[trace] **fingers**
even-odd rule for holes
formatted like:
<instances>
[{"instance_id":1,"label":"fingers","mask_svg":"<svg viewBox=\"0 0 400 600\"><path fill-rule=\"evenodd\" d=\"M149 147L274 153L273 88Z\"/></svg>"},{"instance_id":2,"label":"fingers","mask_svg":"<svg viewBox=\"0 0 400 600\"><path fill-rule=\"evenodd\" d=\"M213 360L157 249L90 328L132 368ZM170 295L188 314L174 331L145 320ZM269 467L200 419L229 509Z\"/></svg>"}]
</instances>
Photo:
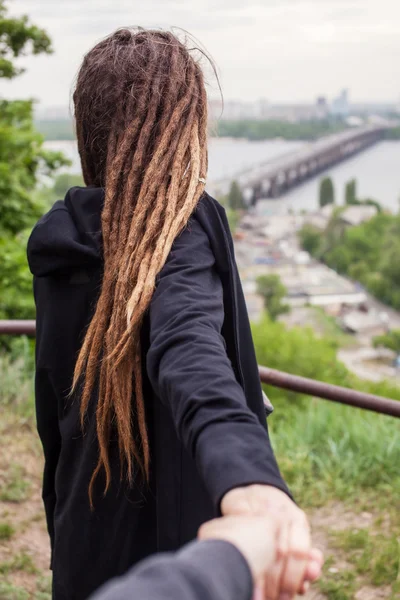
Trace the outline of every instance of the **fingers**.
<instances>
[{"instance_id":1,"label":"fingers","mask_svg":"<svg viewBox=\"0 0 400 600\"><path fill-rule=\"evenodd\" d=\"M265 596L266 600L277 600L279 596L281 581L285 566L288 554L289 532L289 526L283 526L277 531L276 538L277 552L275 561L265 573Z\"/></svg>"},{"instance_id":2,"label":"fingers","mask_svg":"<svg viewBox=\"0 0 400 600\"><path fill-rule=\"evenodd\" d=\"M239 515L268 516L270 520L269 531L270 539L276 549L276 557L265 571L265 589L264 596L266 600L292 600L297 593L304 593L310 582L314 581L320 576L323 562L322 553L317 550L311 550L311 541L309 525L305 515L284 492L271 486L261 485L252 485L246 487L238 488L226 494L221 503L221 510L223 515Z\"/></svg>"},{"instance_id":3,"label":"fingers","mask_svg":"<svg viewBox=\"0 0 400 600\"><path fill-rule=\"evenodd\" d=\"M312 582L316 580L321 576L322 568L324 560L323 559L323 555L321 551L315 548L310 550L309 558L304 577L306 581Z\"/></svg>"},{"instance_id":4,"label":"fingers","mask_svg":"<svg viewBox=\"0 0 400 600\"><path fill-rule=\"evenodd\" d=\"M276 545L274 542L275 535L271 519L266 517L242 516L232 516L220 518L204 524L200 529L197 536L201 540L219 539L229 542L235 546L242 554L247 561L253 576L255 582L263 582L264 574L271 566L275 559L276 553Z\"/></svg>"},{"instance_id":5,"label":"fingers","mask_svg":"<svg viewBox=\"0 0 400 600\"><path fill-rule=\"evenodd\" d=\"M305 595L309 590L311 585L309 581L304 581L299 591L298 592L299 595Z\"/></svg>"},{"instance_id":6,"label":"fingers","mask_svg":"<svg viewBox=\"0 0 400 600\"><path fill-rule=\"evenodd\" d=\"M307 520L304 514L292 522L289 531L288 553L284 570L281 578L280 587L280 594L287 594L287 600L294 597L301 588L303 584L306 570L309 560L311 545L311 536Z\"/></svg>"}]
</instances>

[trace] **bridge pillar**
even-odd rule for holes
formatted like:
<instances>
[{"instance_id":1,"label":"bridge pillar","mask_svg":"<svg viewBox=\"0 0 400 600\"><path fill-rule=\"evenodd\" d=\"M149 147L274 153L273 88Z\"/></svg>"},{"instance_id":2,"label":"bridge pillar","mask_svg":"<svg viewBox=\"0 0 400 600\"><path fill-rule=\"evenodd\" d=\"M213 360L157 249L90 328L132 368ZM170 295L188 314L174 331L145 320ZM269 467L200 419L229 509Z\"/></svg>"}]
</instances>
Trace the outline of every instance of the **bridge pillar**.
<instances>
[{"instance_id":1,"label":"bridge pillar","mask_svg":"<svg viewBox=\"0 0 400 600\"><path fill-rule=\"evenodd\" d=\"M280 191L280 187L278 183L277 178L274 178L271 182L269 196L272 198L277 198L279 195Z\"/></svg>"}]
</instances>

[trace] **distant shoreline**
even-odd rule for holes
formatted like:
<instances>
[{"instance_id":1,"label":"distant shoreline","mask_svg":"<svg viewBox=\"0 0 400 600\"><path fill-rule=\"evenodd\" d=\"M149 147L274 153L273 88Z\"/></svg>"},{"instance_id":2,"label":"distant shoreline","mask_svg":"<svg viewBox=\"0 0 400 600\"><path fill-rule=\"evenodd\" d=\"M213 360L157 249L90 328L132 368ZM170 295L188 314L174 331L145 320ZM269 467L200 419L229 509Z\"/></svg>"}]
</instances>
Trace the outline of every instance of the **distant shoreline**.
<instances>
[{"instance_id":1,"label":"distant shoreline","mask_svg":"<svg viewBox=\"0 0 400 600\"><path fill-rule=\"evenodd\" d=\"M276 140L295 141L310 141L342 130L347 127L343 122L331 121L305 121L293 123L285 121L231 120L222 120L210 125L210 137L229 138L233 140L262 141ZM74 125L72 119L55 119L47 120L35 120L35 125L46 141L74 141L75 137Z\"/></svg>"}]
</instances>

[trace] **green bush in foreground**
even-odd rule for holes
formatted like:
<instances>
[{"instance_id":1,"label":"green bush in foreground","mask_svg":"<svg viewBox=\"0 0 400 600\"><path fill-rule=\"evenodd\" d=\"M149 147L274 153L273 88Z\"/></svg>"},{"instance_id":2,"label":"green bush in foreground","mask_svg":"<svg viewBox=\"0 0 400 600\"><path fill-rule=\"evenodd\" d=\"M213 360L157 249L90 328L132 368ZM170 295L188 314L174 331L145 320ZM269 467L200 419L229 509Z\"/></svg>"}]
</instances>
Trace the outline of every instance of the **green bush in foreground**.
<instances>
[{"instance_id":1,"label":"green bush in foreground","mask_svg":"<svg viewBox=\"0 0 400 600\"><path fill-rule=\"evenodd\" d=\"M43 147L43 139L34 128L33 119L33 100L7 100L1 97L0 102L0 300L0 318L31 318L34 314L34 309L31 290L31 281L26 261L25 250L28 233L35 221L43 213L43 205L38 201L33 192L41 174L50 174L67 162L60 153L46 151ZM0 0L0 79L12 79L23 72L16 59L29 53L38 54L51 52L51 42L45 31L30 23L28 17L14 17L9 15L5 0Z\"/></svg>"},{"instance_id":2,"label":"green bush in foreground","mask_svg":"<svg viewBox=\"0 0 400 600\"><path fill-rule=\"evenodd\" d=\"M302 503L310 505L322 505L330 498L344 499L354 497L362 489L372 491L383 489L389 499L394 492L400 494L400 429L396 419L306 396L267 386L267 392L276 409L269 421L274 446L283 472L296 498ZM400 389L386 382L378 384L357 380L336 357L337 343L329 338L318 338L310 328L300 328L287 329L284 324L266 319L253 327L253 335L259 364L291 373L400 400Z\"/></svg>"},{"instance_id":3,"label":"green bush in foreground","mask_svg":"<svg viewBox=\"0 0 400 600\"><path fill-rule=\"evenodd\" d=\"M394 329L387 333L379 336L377 336L373 339L373 343L374 347L378 347L382 346L391 350L397 353L400 352L400 329Z\"/></svg>"}]
</instances>

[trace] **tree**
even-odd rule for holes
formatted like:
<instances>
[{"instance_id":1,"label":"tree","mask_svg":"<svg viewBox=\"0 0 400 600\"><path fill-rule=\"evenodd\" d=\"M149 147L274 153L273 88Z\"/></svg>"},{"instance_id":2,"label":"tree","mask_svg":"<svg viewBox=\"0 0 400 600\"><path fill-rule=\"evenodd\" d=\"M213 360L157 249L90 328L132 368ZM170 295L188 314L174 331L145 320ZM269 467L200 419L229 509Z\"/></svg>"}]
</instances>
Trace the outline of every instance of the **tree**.
<instances>
[{"instance_id":1,"label":"tree","mask_svg":"<svg viewBox=\"0 0 400 600\"><path fill-rule=\"evenodd\" d=\"M272 320L276 320L280 315L290 311L290 307L282 302L287 293L287 290L281 281L278 275L271 274L259 277L257 280L257 293L263 297L265 309Z\"/></svg>"},{"instance_id":2,"label":"tree","mask_svg":"<svg viewBox=\"0 0 400 600\"><path fill-rule=\"evenodd\" d=\"M226 211L228 221L230 229L232 233L235 233L240 217L240 216L237 211L228 208Z\"/></svg>"},{"instance_id":3,"label":"tree","mask_svg":"<svg viewBox=\"0 0 400 600\"><path fill-rule=\"evenodd\" d=\"M353 205L358 204L357 197L357 183L355 179L351 179L346 185L345 190L345 204L348 205Z\"/></svg>"},{"instance_id":4,"label":"tree","mask_svg":"<svg viewBox=\"0 0 400 600\"><path fill-rule=\"evenodd\" d=\"M320 186L319 199L319 204L321 208L325 206L330 204L334 204L335 198L334 188L332 180L330 177L326 177L321 180Z\"/></svg>"},{"instance_id":5,"label":"tree","mask_svg":"<svg viewBox=\"0 0 400 600\"><path fill-rule=\"evenodd\" d=\"M394 329L386 334L378 336L373 339L373 343L374 347L378 347L382 346L391 350L397 353L400 353L400 329Z\"/></svg>"},{"instance_id":6,"label":"tree","mask_svg":"<svg viewBox=\"0 0 400 600\"><path fill-rule=\"evenodd\" d=\"M379 202L375 200L370 198L362 199L357 199L357 180L353 179L347 183L345 189L345 205L370 206L374 206L377 210L378 214L382 212L382 207Z\"/></svg>"},{"instance_id":7,"label":"tree","mask_svg":"<svg viewBox=\"0 0 400 600\"><path fill-rule=\"evenodd\" d=\"M319 336L309 327L301 327L289 328L279 321L273 321L267 316L260 322L251 326L258 364L306 377L345 386L350 386L350 380L348 370L336 359L337 345L333 339ZM273 403L277 402L281 403L279 411L280 419L285 418L287 405L284 410L282 404L296 405L296 410L302 403L300 393L283 391L270 387L267 392Z\"/></svg>"},{"instance_id":8,"label":"tree","mask_svg":"<svg viewBox=\"0 0 400 600\"><path fill-rule=\"evenodd\" d=\"M355 227L343 227L340 222L340 216L334 213L321 237L321 244L318 250L318 257L330 267L346 275L362 284L370 293L383 302L400 310L400 263L398 259L400 252L400 215L390 215L379 211L373 218Z\"/></svg>"},{"instance_id":9,"label":"tree","mask_svg":"<svg viewBox=\"0 0 400 600\"><path fill-rule=\"evenodd\" d=\"M4 78L11 79L24 72L24 68L19 68L14 64L14 59L20 56L23 56L30 52L35 55L42 53L52 53L51 41L45 31L34 25L30 24L27 16L23 16L18 18L10 18L7 13L7 9L5 5L5 0L0 0L0 78Z\"/></svg>"},{"instance_id":10,"label":"tree","mask_svg":"<svg viewBox=\"0 0 400 600\"><path fill-rule=\"evenodd\" d=\"M79 187L84 186L83 176L79 174L67 173L62 173L56 177L54 184L53 190L54 194L57 199L63 198L68 190L72 187L79 186Z\"/></svg>"},{"instance_id":11,"label":"tree","mask_svg":"<svg viewBox=\"0 0 400 600\"><path fill-rule=\"evenodd\" d=\"M228 206L233 210L245 210L246 206L242 192L237 182L238 181L232 181L228 195Z\"/></svg>"},{"instance_id":12,"label":"tree","mask_svg":"<svg viewBox=\"0 0 400 600\"><path fill-rule=\"evenodd\" d=\"M301 247L311 255L314 256L318 256L322 245L322 239L323 233L317 228L310 223L306 223L299 232L299 236Z\"/></svg>"},{"instance_id":13,"label":"tree","mask_svg":"<svg viewBox=\"0 0 400 600\"><path fill-rule=\"evenodd\" d=\"M377 209L377 213L381 213L382 212L382 208L381 204L377 201L373 199L369 198L361 200L361 204L367 206L373 206Z\"/></svg>"},{"instance_id":14,"label":"tree","mask_svg":"<svg viewBox=\"0 0 400 600\"><path fill-rule=\"evenodd\" d=\"M38 180L39 173L49 174L67 162L60 153L46 152L42 146L43 139L35 130L33 124L33 101L10 101L0 99L0 244L2 260L0 264L0 318L27 317L34 315L30 276L25 257L25 249L28 232L35 221L43 212L43 206L33 193ZM0 0L0 78L12 79L24 71L14 64L14 59L30 53L35 54L51 52L50 39L44 31L30 24L27 17L13 18L8 17L4 0Z\"/></svg>"}]
</instances>

